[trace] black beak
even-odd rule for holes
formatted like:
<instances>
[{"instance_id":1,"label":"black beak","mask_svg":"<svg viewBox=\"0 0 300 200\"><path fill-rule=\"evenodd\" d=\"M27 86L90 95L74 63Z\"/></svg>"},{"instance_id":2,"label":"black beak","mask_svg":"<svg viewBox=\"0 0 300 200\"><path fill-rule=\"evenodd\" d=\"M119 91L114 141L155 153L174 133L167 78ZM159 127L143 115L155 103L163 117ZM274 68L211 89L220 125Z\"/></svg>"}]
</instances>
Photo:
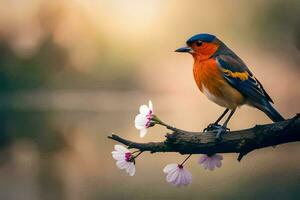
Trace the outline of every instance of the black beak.
<instances>
[{"instance_id":1,"label":"black beak","mask_svg":"<svg viewBox=\"0 0 300 200\"><path fill-rule=\"evenodd\" d=\"M188 53L193 53L193 51L191 47L187 46L183 47L180 48L175 50L175 52Z\"/></svg>"}]
</instances>

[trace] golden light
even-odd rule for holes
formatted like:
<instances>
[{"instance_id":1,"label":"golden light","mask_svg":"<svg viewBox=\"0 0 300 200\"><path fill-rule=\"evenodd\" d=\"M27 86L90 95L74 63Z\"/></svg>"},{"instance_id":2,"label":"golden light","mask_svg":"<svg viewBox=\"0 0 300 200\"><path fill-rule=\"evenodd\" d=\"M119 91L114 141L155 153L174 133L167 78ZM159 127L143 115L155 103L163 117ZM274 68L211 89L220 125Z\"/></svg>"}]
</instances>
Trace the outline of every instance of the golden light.
<instances>
[{"instance_id":1,"label":"golden light","mask_svg":"<svg viewBox=\"0 0 300 200\"><path fill-rule=\"evenodd\" d=\"M89 1L80 1L81 5L86 8L88 15L90 15L97 26L102 30L109 31L109 34L116 35L120 35L120 33L134 37L138 35L141 36L146 33L154 31L152 28L154 24L158 24L158 21L161 17L164 3L160 1L156 0L143 1L137 0L126 1L124 0L113 0L109 1L97 0L91 0Z\"/></svg>"}]
</instances>

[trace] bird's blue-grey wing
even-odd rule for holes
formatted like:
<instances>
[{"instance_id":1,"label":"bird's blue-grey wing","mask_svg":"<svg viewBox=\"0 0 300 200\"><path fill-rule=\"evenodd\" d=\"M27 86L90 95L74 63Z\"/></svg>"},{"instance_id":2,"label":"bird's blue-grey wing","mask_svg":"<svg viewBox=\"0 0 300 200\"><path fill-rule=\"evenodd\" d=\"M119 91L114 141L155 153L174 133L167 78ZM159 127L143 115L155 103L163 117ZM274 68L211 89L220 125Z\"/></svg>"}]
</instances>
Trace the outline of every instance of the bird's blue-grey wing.
<instances>
[{"instance_id":1,"label":"bird's blue-grey wing","mask_svg":"<svg viewBox=\"0 0 300 200\"><path fill-rule=\"evenodd\" d=\"M253 103L258 105L261 104L265 104L266 100L268 102L273 102L269 95L266 92L260 83L254 76L244 63L239 62L239 60L233 58L232 56L228 55L219 55L214 59L216 59L220 69L223 73L223 77L228 81L228 83L236 89L248 99Z\"/></svg>"}]
</instances>

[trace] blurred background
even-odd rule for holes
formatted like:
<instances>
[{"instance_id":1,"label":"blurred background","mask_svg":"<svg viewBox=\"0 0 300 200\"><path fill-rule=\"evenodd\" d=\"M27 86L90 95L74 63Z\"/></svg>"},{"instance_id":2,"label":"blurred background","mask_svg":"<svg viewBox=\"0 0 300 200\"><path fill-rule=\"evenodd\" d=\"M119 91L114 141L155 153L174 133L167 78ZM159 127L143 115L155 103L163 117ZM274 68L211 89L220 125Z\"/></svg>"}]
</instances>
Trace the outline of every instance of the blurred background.
<instances>
[{"instance_id":1,"label":"blurred background","mask_svg":"<svg viewBox=\"0 0 300 200\"><path fill-rule=\"evenodd\" d=\"M197 33L206 32L215 34L237 53L249 66L274 100L276 108L287 118L293 117L300 109L300 4L299 0L206 1L112 0L0 0L0 199L11 200L46 200L143 199L147 200L208 199L300 199L300 146L296 143L258 150L246 156L240 164L235 154L225 154L222 168L209 173L196 164L198 155L193 156L187 165L193 176L193 183L185 188L174 188L166 183L162 169L167 163L180 162L184 157L176 154L144 154L137 161L137 172L134 178L117 169L111 155L115 143L105 138L113 132L135 141L160 141L164 139L165 128L154 127L144 139L140 139L133 122L139 106L151 99L154 104L155 113L163 120L182 129L198 131L217 118L223 109L206 99L198 90L193 80L191 56L173 53L175 49L182 46L189 37ZM232 130L252 127L256 124L270 123L269 119L261 112L253 108L241 107L233 118L229 125Z\"/></svg>"}]
</instances>

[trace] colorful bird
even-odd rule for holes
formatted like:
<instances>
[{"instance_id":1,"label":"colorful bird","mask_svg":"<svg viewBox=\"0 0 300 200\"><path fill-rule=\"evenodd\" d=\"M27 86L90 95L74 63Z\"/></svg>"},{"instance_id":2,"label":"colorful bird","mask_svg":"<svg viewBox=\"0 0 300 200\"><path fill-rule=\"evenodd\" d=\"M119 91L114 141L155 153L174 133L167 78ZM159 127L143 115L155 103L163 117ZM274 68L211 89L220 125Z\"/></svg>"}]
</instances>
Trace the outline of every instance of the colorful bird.
<instances>
[{"instance_id":1,"label":"colorful bird","mask_svg":"<svg viewBox=\"0 0 300 200\"><path fill-rule=\"evenodd\" d=\"M175 50L175 52L189 53L193 56L194 60L193 70L194 78L198 87L207 97L209 99L219 105L226 108L222 115L213 123L208 126L204 131L213 131L217 133L216 137L220 139L221 134L228 131L227 124L234 113L237 107L246 104L257 108L265 113L274 122L285 120L271 104L273 101L264 89L262 85L249 69L243 61L230 49L220 40L216 36L209 34L197 34L186 41L187 46ZM231 111L223 125L219 125L219 123L223 117L227 114L230 109Z\"/></svg>"}]
</instances>

